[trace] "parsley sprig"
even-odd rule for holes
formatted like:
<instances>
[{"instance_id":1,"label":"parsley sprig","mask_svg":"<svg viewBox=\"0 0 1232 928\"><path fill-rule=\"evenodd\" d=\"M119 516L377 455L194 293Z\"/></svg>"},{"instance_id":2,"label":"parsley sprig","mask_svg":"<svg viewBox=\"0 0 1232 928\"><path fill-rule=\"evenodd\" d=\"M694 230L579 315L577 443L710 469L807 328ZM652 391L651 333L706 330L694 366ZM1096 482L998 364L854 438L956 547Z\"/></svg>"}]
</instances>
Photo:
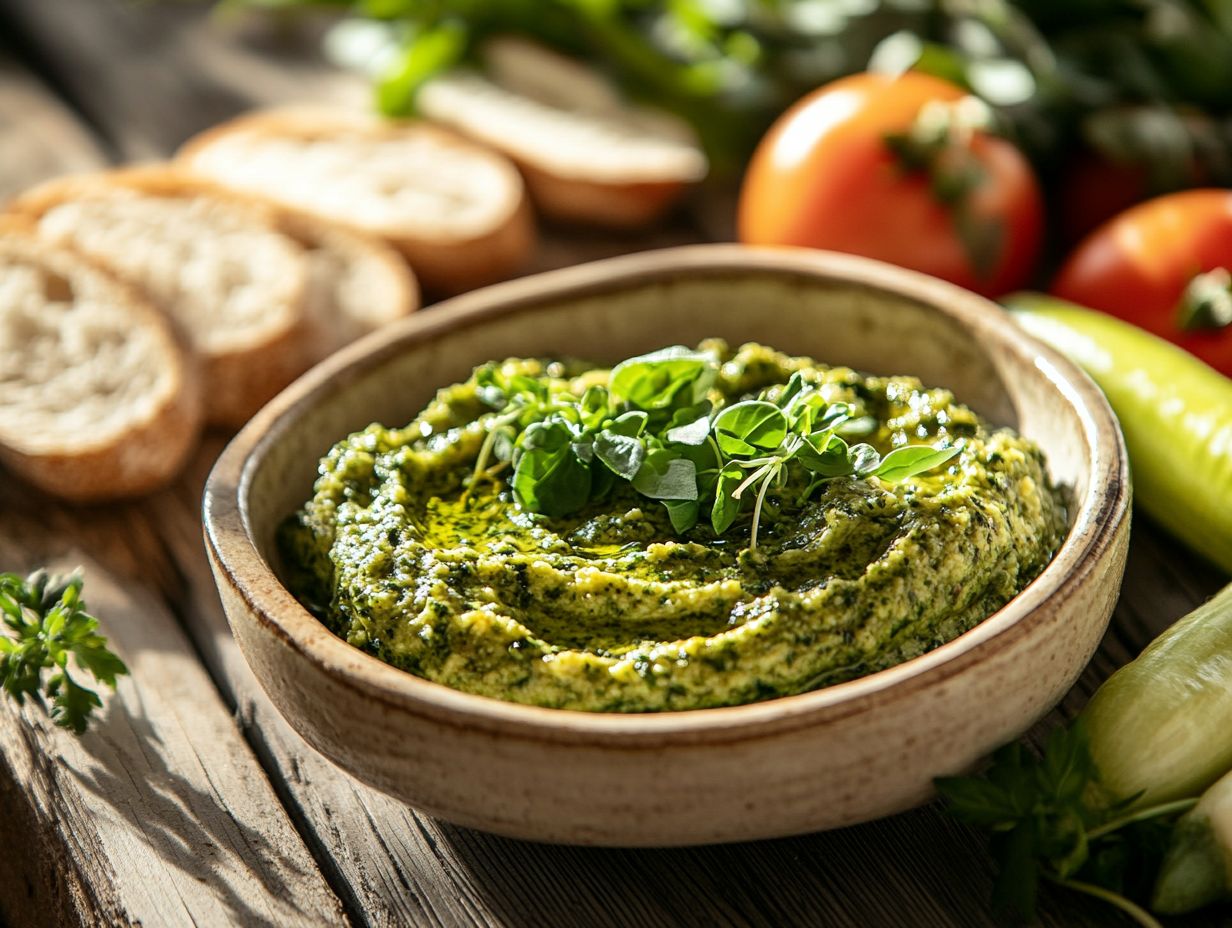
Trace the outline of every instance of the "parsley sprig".
<instances>
[{"instance_id":1,"label":"parsley sprig","mask_svg":"<svg viewBox=\"0 0 1232 928\"><path fill-rule=\"evenodd\" d=\"M81 595L83 580L78 572L66 577L53 577L40 569L25 579L14 573L0 574L0 617L8 634L0 633L0 685L21 705L28 695L37 699L45 695L52 699L52 716L56 724L81 734L86 728L92 711L102 705L98 693L81 685L70 672L70 655L76 668L93 676L97 681L114 689L117 676L128 672L123 661L107 648L105 638L97 633L98 620L87 613ZM44 672L50 670L52 674L44 680Z\"/></svg>"},{"instance_id":2,"label":"parsley sprig","mask_svg":"<svg viewBox=\"0 0 1232 928\"><path fill-rule=\"evenodd\" d=\"M469 489L512 468L509 484L522 508L548 516L564 516L609 493L617 480L627 481L638 493L663 504L677 533L689 532L704 516L717 536L725 533L743 514L751 514L750 549L756 552L765 501L770 488L786 486L791 477L807 475L796 503L802 506L825 481L847 476L897 482L942 465L958 453L960 447L904 446L882 457L869 443L849 444L846 438L871 433L877 422L867 417L856 417L848 404L827 402L820 390L796 371L782 387L763 391L758 397L716 408L708 396L720 369L714 354L675 346L623 361L612 369L606 386L593 384L579 396L546 380L487 365L476 371L477 397L492 409Z\"/></svg>"},{"instance_id":3,"label":"parsley sprig","mask_svg":"<svg viewBox=\"0 0 1232 928\"><path fill-rule=\"evenodd\" d=\"M992 763L982 776L941 778L935 782L953 817L992 832L990 848L999 869L993 890L993 905L1028 919L1034 918L1039 882L1046 880L1095 897L1116 906L1145 928L1161 928L1158 920L1126 895L1135 886L1152 885L1173 821L1197 802L1191 798L1135 809L1138 795L1116 803L1106 802L1084 727L1080 721L1054 729L1038 758L1019 743L1007 745L994 754Z\"/></svg>"}]
</instances>

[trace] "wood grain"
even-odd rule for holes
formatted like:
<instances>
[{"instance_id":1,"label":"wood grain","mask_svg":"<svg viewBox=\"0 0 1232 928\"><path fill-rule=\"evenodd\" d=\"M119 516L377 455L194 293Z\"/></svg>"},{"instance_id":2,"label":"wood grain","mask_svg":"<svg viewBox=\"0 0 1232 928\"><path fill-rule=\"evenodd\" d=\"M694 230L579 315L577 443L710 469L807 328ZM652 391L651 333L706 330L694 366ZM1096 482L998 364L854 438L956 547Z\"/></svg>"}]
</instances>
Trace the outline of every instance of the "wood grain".
<instances>
[{"instance_id":1,"label":"wood grain","mask_svg":"<svg viewBox=\"0 0 1232 928\"><path fill-rule=\"evenodd\" d=\"M259 918L272 918L275 903L248 900L253 885L282 889L281 896L319 901L320 912L341 920L286 825L264 823L281 801L356 924L466 926L682 925L993 926L1003 923L986 908L993 872L981 837L930 807L869 825L801 838L710 848L651 851L580 849L515 842L435 822L352 781L306 746L274 711L230 638L203 558L197 509L203 477L225 438L209 438L181 483L142 506L70 511L0 476L0 551L21 547L26 557L69 543L98 561L107 574L86 591L113 634L111 611L152 622L173 638L168 612L182 622L270 778L250 821L236 821L232 797L198 776L213 769L197 756L195 707L202 690L172 706L144 685L146 664L129 654L140 671L110 702L104 725L73 753L37 714L0 713L0 848L30 848L20 867L0 866L0 921L21 926L60 923L63 911L36 913L28 900L58 894L83 922L109 923L105 902L117 864L99 829L135 827L111 802L117 791L142 785L153 794L138 821L150 830L138 844L153 868L149 906L170 905L187 849L211 845L238 856L253 821L251 883L236 895ZM206 32L200 6L133 4L123 0L6 3L0 22L120 154L131 157L165 156L186 137L250 104L312 94L336 80L276 30L232 26L222 33ZM1168 623L1215 589L1223 578L1138 520L1123 597L1101 649L1074 691L1034 736L1077 711L1098 683ZM0 124L0 152L19 152L33 174L90 166L99 147L57 107L53 120L66 130L14 139L2 126L28 126L31 114ZM648 246L645 238L612 239L550 230L541 268ZM1039 923L1054 928L1129 924L1105 906L1046 888ZM729 208L705 208L709 200L662 232L654 243L729 237ZM24 783L51 802L49 790L75 798L60 829L39 814ZM113 772L120 749L139 752L140 785ZM37 155L3 145L42 146L66 132L81 138ZM217 912L242 922L246 913L218 889ZM275 912L291 925L312 917L314 904ZM161 649L187 658L176 668L199 675L181 642ZM1227 925L1227 914L1215 913L1185 925ZM265 782L260 770L239 766L246 779ZM228 741L228 756L246 754L245 745ZM0 93L0 119L13 111ZM98 861L86 874L77 860ZM181 768L196 772L185 787ZM78 870L63 875L66 857ZM151 727L164 741L146 741Z\"/></svg>"},{"instance_id":2,"label":"wood grain","mask_svg":"<svg viewBox=\"0 0 1232 928\"><path fill-rule=\"evenodd\" d=\"M0 492L0 569L22 571L75 550L69 561L88 561L86 599L104 619L106 633L133 673L121 680L100 721L80 740L54 726L42 706L0 704L0 847L27 849L6 857L0 872L0 919L16 926L69 924L226 925L341 924L346 916L176 620L150 589L173 581L174 569L141 506L104 507L73 511L3 477ZM27 184L66 170L86 170L101 164L103 154L84 127L35 80L10 64L0 70L0 185Z\"/></svg>"},{"instance_id":3,"label":"wood grain","mask_svg":"<svg viewBox=\"0 0 1232 928\"><path fill-rule=\"evenodd\" d=\"M240 17L208 16L211 4L180 2L152 3L127 0L58 0L10 3L0 12L28 60L52 75L87 121L97 127L119 158L144 160L168 157L188 137L251 106L278 101L347 102L367 101L368 91L361 79L322 68L315 44L304 40L297 29L274 30Z\"/></svg>"},{"instance_id":4,"label":"wood grain","mask_svg":"<svg viewBox=\"0 0 1232 928\"><path fill-rule=\"evenodd\" d=\"M25 848L25 853L6 856L0 907L12 925L114 924L278 926L288 924L337 925L345 918L339 902L321 876L179 626L160 603L140 588L117 579L95 562L75 554L52 556L40 524L6 519L0 564L23 569L38 561L64 571L84 561L87 603L102 619L112 647L130 666L92 728L79 738L52 725L45 707L29 702L21 709L7 700L0 707L0 785L7 815L0 819L5 848Z\"/></svg>"}]
</instances>

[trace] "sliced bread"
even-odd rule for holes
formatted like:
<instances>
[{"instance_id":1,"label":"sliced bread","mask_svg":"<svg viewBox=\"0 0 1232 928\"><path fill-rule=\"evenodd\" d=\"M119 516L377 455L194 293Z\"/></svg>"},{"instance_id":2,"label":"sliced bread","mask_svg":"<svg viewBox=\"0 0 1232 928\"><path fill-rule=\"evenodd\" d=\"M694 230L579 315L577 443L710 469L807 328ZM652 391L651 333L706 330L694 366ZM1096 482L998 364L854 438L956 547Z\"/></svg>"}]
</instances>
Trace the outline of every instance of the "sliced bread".
<instances>
[{"instance_id":1,"label":"sliced bread","mask_svg":"<svg viewBox=\"0 0 1232 928\"><path fill-rule=\"evenodd\" d=\"M278 227L276 213L178 170L163 165L63 178L50 182L17 199L12 208L36 221L41 238L77 249L141 288L173 321L201 362L208 422L227 427L237 427L308 365L306 310L309 268L304 250Z\"/></svg>"},{"instance_id":2,"label":"sliced bread","mask_svg":"<svg viewBox=\"0 0 1232 928\"><path fill-rule=\"evenodd\" d=\"M72 501L96 501L138 495L152 491L178 474L195 445L201 422L201 397L189 360L176 341L170 323L135 290L71 249L47 245L32 233L7 222L0 226L0 462L35 486Z\"/></svg>"},{"instance_id":3,"label":"sliced bread","mask_svg":"<svg viewBox=\"0 0 1232 928\"><path fill-rule=\"evenodd\" d=\"M534 245L534 228L520 175L507 159L443 129L418 122L394 122L347 111L297 107L260 111L208 130L187 143L179 155L182 164L214 181L383 237L401 251L425 286L447 292L460 291L509 276L524 264Z\"/></svg>"},{"instance_id":4,"label":"sliced bread","mask_svg":"<svg viewBox=\"0 0 1232 928\"><path fill-rule=\"evenodd\" d=\"M586 66L519 38L502 38L488 42L484 52L486 76L470 70L455 71L429 81L419 92L416 103L424 115L508 155L521 168L534 203L544 214L555 218L615 228L635 228L656 219L707 173L707 160L686 123L665 113L625 103L610 84Z\"/></svg>"},{"instance_id":5,"label":"sliced bread","mask_svg":"<svg viewBox=\"0 0 1232 928\"><path fill-rule=\"evenodd\" d=\"M280 227L304 248L309 261L309 286L306 304L309 352L313 361L319 360L359 337L412 312L419 307L419 290L415 276L400 254L382 239L313 215L280 207L278 213Z\"/></svg>"}]
</instances>

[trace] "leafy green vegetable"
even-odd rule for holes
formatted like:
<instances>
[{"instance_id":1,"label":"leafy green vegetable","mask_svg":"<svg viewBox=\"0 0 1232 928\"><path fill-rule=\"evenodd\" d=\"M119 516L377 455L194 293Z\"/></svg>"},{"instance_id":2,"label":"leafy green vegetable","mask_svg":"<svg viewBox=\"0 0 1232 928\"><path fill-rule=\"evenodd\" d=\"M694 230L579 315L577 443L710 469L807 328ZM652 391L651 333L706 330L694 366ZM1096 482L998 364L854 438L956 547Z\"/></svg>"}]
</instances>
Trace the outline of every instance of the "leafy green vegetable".
<instances>
[{"instance_id":1,"label":"leafy green vegetable","mask_svg":"<svg viewBox=\"0 0 1232 928\"><path fill-rule=\"evenodd\" d=\"M724 408L714 420L713 428L718 446L722 451L736 455L754 455L760 450L773 450L778 448L787 436L789 425L786 417L776 405L762 400L749 400Z\"/></svg>"},{"instance_id":2,"label":"leafy green vegetable","mask_svg":"<svg viewBox=\"0 0 1232 928\"><path fill-rule=\"evenodd\" d=\"M690 459L675 456L670 449L660 448L650 452L641 468L632 480L633 487L639 492L653 499L666 500L685 500L696 501L698 497L695 465Z\"/></svg>"},{"instance_id":3,"label":"leafy green vegetable","mask_svg":"<svg viewBox=\"0 0 1232 928\"><path fill-rule=\"evenodd\" d=\"M559 419L531 423L521 437L521 447L514 452L515 468L512 485L519 502L524 508L550 516L561 516L577 510L589 500L592 478L591 471L579 453L568 425Z\"/></svg>"},{"instance_id":4,"label":"leafy green vegetable","mask_svg":"<svg viewBox=\"0 0 1232 928\"><path fill-rule=\"evenodd\" d=\"M328 46L354 66L377 71L378 102L385 112L402 116L414 110L415 91L432 76L459 63L480 64L482 44L493 35L525 36L610 74L631 95L674 111L693 124L717 167L736 171L771 121L801 95L839 76L872 68L892 72L913 66L966 87L992 107L998 128L1029 151L1047 175L1060 170L1077 144L1096 150L1116 164L1142 165L1152 193L1200 183L1227 186L1232 180L1232 5L1220 0L876 0L842 3L819 0L390 0L220 0L224 5L264 7L282 11L322 5L350 11ZM349 56L341 51L343 34L358 23L369 33ZM384 50L373 55L372 32L383 36Z\"/></svg>"},{"instance_id":5,"label":"leafy green vegetable","mask_svg":"<svg viewBox=\"0 0 1232 928\"><path fill-rule=\"evenodd\" d=\"M50 577L42 569L24 579L13 573L0 574L0 616L8 633L0 635L0 685L21 704L28 695L37 699L44 695L52 698L52 716L57 725L81 733L86 729L92 710L102 706L98 693L79 684L69 671L70 656L80 670L87 672L104 685L114 688L117 676L128 672L123 662L106 647L106 639L97 633L98 621L85 611L85 602L81 599L82 577L76 573L67 577ZM53 671L44 681L45 670Z\"/></svg>"},{"instance_id":6,"label":"leafy green vegetable","mask_svg":"<svg viewBox=\"0 0 1232 928\"><path fill-rule=\"evenodd\" d=\"M691 406L702 401L718 373L712 356L679 346L674 346L624 361L613 368L609 378L608 392L616 404L626 404L636 409L653 410L672 408L682 405Z\"/></svg>"},{"instance_id":7,"label":"leafy green vegetable","mask_svg":"<svg viewBox=\"0 0 1232 928\"><path fill-rule=\"evenodd\" d=\"M1040 757L1031 754L1020 742L1001 747L983 776L939 778L935 783L953 817L992 832L991 850L999 868L993 891L994 905L1029 919L1033 917L1041 879L1092 895L1118 907L1146 928L1159 928L1159 923L1140 904L1128 897L1151 884L1140 875L1157 869L1170 823L1194 805L1197 800L1187 799L1129 810L1137 796L1115 804L1106 803L1083 721L1053 730Z\"/></svg>"},{"instance_id":8,"label":"leafy green vegetable","mask_svg":"<svg viewBox=\"0 0 1232 928\"><path fill-rule=\"evenodd\" d=\"M718 375L718 359L707 353L676 346L623 361L610 371L607 388L591 384L580 397L544 380L518 374L504 375L496 365L485 365L475 373L477 397L492 409L471 482L494 476L512 462L514 469L510 482L520 506L547 516L567 515L609 492L614 480L627 480L638 493L663 503L676 532L690 531L706 511L713 532L724 534L748 508L751 512L751 549L756 550L762 515L770 488L784 486L795 468L812 474L800 505L826 480L851 476L897 482L939 466L959 453L959 447L910 446L896 449L883 458L868 444L849 445L840 434L850 426L867 431L867 420L853 420L847 403L830 403L797 371L784 386L716 410L707 395Z\"/></svg>"},{"instance_id":9,"label":"leafy green vegetable","mask_svg":"<svg viewBox=\"0 0 1232 928\"><path fill-rule=\"evenodd\" d=\"M634 436L629 436L607 429L597 434L594 444L595 454L614 474L627 480L633 480L637 475L646 457L645 445Z\"/></svg>"},{"instance_id":10,"label":"leafy green vegetable","mask_svg":"<svg viewBox=\"0 0 1232 928\"><path fill-rule=\"evenodd\" d=\"M956 453L956 449L935 449L924 446L908 446L895 449L883 458L872 471L872 475L891 482L906 479L915 474L929 470L947 461Z\"/></svg>"}]
</instances>

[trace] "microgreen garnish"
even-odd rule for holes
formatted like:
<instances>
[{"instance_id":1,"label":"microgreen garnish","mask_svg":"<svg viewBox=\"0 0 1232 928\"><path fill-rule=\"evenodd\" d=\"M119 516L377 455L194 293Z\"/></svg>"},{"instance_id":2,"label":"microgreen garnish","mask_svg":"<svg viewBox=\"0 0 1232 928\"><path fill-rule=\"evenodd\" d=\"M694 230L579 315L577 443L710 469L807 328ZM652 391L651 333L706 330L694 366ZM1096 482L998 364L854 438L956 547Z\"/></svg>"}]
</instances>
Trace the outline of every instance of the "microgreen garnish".
<instances>
[{"instance_id":1,"label":"microgreen garnish","mask_svg":"<svg viewBox=\"0 0 1232 928\"><path fill-rule=\"evenodd\" d=\"M796 502L803 505L823 482L839 477L874 478L895 483L940 466L959 453L959 447L905 446L882 457L870 444L849 445L846 438L874 431L876 421L854 415L850 405L827 402L819 389L796 371L785 385L763 391L761 395L715 409L708 395L719 373L719 359L711 353L674 346L624 361L612 368L606 387L591 384L581 396L546 381L520 374L507 375L495 364L476 371L477 397L492 409L468 493L480 480L512 465L509 482L521 507L548 516L564 516L605 495L617 480L627 481L641 495L662 502L677 533L688 532L706 514L716 535L725 533L744 513L751 513L751 550L755 551L767 497L773 487L783 488L793 474L807 474L807 486Z\"/></svg>"},{"instance_id":2,"label":"microgreen garnish","mask_svg":"<svg viewBox=\"0 0 1232 928\"><path fill-rule=\"evenodd\" d=\"M78 669L90 673L97 681L114 689L117 676L128 672L124 663L106 647L106 639L97 633L98 620L88 614L81 594L83 580L78 572L66 577L50 577L42 569L24 579L13 573L0 574L0 617L9 634L0 633L0 685L21 705L27 695L37 698L44 694L52 699L52 716L56 724L81 734L86 728L93 709L102 706L97 692L80 685L69 671L70 655ZM53 671L44 682L44 670Z\"/></svg>"},{"instance_id":3,"label":"microgreen garnish","mask_svg":"<svg viewBox=\"0 0 1232 928\"><path fill-rule=\"evenodd\" d=\"M1043 879L1092 896L1116 906L1146 928L1159 928L1158 921L1125 894L1134 886L1152 884L1142 876L1156 871L1166 843L1169 823L1197 803L1193 798L1133 809L1137 796L1115 804L1103 803L1098 774L1083 724L1076 722L1053 730L1040 757L1032 754L1020 742L1007 745L994 754L992 763L982 776L942 778L935 783L954 817L992 832L991 850L999 868L992 895L995 906L1029 919L1034 917L1039 881Z\"/></svg>"}]
</instances>

